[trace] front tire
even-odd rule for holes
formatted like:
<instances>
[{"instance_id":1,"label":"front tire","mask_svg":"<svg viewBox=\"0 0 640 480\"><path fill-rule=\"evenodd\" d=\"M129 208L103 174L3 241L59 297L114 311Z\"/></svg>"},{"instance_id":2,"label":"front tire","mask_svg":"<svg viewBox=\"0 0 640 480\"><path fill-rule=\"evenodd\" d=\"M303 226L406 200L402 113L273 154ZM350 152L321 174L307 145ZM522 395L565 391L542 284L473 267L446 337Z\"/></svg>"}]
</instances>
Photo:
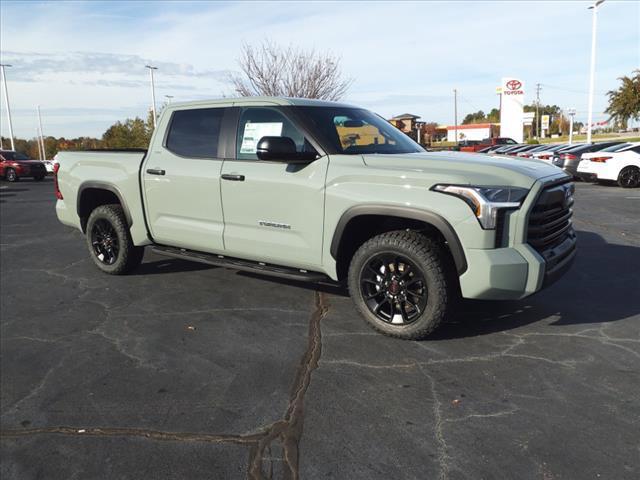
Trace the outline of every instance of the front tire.
<instances>
[{"instance_id":1,"label":"front tire","mask_svg":"<svg viewBox=\"0 0 640 480\"><path fill-rule=\"evenodd\" d=\"M87 224L86 233L87 243L91 257L100 270L106 273L116 275L126 274L135 268L141 263L144 253L144 247L136 247L132 241L124 212L120 205L102 205L93 210L90 215Z\"/></svg>"},{"instance_id":2,"label":"front tire","mask_svg":"<svg viewBox=\"0 0 640 480\"><path fill-rule=\"evenodd\" d=\"M374 237L362 245L355 254L350 264L348 278L349 291L357 308L368 324L376 330L389 336L410 340L424 339L435 330L450 312L456 292L451 259L441 243L416 232L408 231L392 231Z\"/></svg>"},{"instance_id":3,"label":"front tire","mask_svg":"<svg viewBox=\"0 0 640 480\"><path fill-rule=\"evenodd\" d=\"M640 168L633 166L627 166L620 171L617 182L620 187L625 188L637 188L640 184Z\"/></svg>"}]
</instances>

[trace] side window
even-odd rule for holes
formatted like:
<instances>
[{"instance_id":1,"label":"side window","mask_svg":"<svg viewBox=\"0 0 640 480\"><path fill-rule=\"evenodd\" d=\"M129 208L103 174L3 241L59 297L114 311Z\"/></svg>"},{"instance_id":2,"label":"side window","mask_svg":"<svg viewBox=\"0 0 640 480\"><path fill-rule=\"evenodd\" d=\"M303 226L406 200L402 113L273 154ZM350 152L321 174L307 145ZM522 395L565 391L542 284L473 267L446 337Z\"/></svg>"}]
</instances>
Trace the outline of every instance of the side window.
<instances>
[{"instance_id":1,"label":"side window","mask_svg":"<svg viewBox=\"0 0 640 480\"><path fill-rule=\"evenodd\" d=\"M636 146L638 147L633 147L631 150L636 153L640 153L640 146Z\"/></svg>"},{"instance_id":2,"label":"side window","mask_svg":"<svg viewBox=\"0 0 640 480\"><path fill-rule=\"evenodd\" d=\"M173 113L165 146L171 152L181 156L193 158L216 158L218 154L218 142L225 108L208 108L204 109L178 110Z\"/></svg>"},{"instance_id":3,"label":"side window","mask_svg":"<svg viewBox=\"0 0 640 480\"><path fill-rule=\"evenodd\" d=\"M243 110L238 124L237 145L237 158L241 160L257 160L256 149L258 143L263 136L279 136L291 138L295 144L297 152L316 152L312 146L294 124L277 109L268 107L248 107Z\"/></svg>"}]
</instances>

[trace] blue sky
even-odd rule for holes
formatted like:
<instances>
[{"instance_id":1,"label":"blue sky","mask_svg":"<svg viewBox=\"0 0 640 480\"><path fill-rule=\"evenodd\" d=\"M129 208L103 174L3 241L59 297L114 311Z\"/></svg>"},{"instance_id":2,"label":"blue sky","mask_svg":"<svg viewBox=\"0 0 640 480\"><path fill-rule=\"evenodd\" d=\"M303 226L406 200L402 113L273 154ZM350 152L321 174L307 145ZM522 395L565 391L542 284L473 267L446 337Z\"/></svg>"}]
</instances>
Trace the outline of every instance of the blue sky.
<instances>
[{"instance_id":1,"label":"blue sky","mask_svg":"<svg viewBox=\"0 0 640 480\"><path fill-rule=\"evenodd\" d=\"M45 135L74 137L83 135L100 136L114 120L146 115L150 103L146 62L158 65L156 96L160 104L166 95L174 95L174 102L233 95L227 73L237 71L237 59L242 42L253 44L266 40L332 52L341 58L344 73L355 80L344 100L373 109L386 117L407 112L441 123L453 123L453 87L459 90L459 119L469 112L497 107L495 89L503 76L517 76L525 81L527 103L535 98L535 83L542 83L541 102L577 109L577 120L586 119L591 32L591 12L586 1L312 2L116 2L20 2L3 0L0 4L0 61L14 65L7 72L15 135L29 138L36 134L36 105L41 105ZM605 120L606 91L618 87L618 77L640 67L640 2L607 0L599 10L595 112L595 120ZM2 135L8 135L3 100L1 123Z\"/></svg>"}]
</instances>

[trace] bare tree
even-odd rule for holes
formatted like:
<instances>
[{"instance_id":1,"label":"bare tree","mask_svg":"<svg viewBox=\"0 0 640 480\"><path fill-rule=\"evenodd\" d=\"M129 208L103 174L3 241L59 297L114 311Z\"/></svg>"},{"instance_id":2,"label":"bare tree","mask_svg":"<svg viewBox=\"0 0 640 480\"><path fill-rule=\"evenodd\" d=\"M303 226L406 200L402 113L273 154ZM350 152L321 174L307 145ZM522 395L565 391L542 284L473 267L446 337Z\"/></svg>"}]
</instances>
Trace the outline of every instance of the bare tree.
<instances>
[{"instance_id":1,"label":"bare tree","mask_svg":"<svg viewBox=\"0 0 640 480\"><path fill-rule=\"evenodd\" d=\"M340 59L328 53L321 53L314 50L303 50L292 46L284 47L279 46L269 41L265 41L260 46L256 47L247 44L243 45L240 58L238 62L243 74L231 75L230 79L234 86L236 92L241 96L254 96L258 95L273 96L282 96L331 100L339 100L346 92L353 80L343 78L340 67Z\"/></svg>"}]
</instances>

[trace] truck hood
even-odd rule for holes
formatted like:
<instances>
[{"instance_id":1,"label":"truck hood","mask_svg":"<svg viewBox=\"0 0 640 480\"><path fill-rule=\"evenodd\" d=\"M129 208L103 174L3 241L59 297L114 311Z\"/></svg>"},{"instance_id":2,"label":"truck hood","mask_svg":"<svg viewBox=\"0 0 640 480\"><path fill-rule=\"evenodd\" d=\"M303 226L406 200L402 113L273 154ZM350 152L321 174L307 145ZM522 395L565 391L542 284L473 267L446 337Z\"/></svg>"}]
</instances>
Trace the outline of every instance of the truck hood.
<instances>
[{"instance_id":1,"label":"truck hood","mask_svg":"<svg viewBox=\"0 0 640 480\"><path fill-rule=\"evenodd\" d=\"M423 173L427 178L432 178L434 183L504 186L511 186L529 188L539 179L564 173L559 168L539 160L493 156L474 153L450 152L427 152L423 153L399 154L393 155L379 154L363 155L364 162L367 166L390 171L389 175L403 172Z\"/></svg>"}]
</instances>

